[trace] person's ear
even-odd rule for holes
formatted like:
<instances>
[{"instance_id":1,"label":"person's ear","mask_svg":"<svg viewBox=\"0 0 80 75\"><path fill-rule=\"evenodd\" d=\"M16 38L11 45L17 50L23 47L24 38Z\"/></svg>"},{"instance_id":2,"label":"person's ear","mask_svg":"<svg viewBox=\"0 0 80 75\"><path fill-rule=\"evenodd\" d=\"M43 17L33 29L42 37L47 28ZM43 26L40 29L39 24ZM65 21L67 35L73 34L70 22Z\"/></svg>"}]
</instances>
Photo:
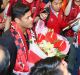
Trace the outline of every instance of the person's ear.
<instances>
[{"instance_id":1,"label":"person's ear","mask_svg":"<svg viewBox=\"0 0 80 75\"><path fill-rule=\"evenodd\" d=\"M18 18L16 18L14 19L16 23L20 23L20 19Z\"/></svg>"}]
</instances>

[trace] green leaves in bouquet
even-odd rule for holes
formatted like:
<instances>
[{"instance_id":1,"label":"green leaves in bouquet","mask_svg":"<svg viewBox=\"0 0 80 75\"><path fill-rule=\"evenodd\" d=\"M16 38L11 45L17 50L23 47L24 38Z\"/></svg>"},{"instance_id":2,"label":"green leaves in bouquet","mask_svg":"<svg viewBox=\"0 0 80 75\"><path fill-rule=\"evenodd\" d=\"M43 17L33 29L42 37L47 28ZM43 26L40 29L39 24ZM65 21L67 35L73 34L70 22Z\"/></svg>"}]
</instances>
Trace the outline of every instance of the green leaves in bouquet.
<instances>
[{"instance_id":1,"label":"green leaves in bouquet","mask_svg":"<svg viewBox=\"0 0 80 75\"><path fill-rule=\"evenodd\" d=\"M57 52L55 56L57 56L61 58L61 59L66 57L66 55L61 53L58 49Z\"/></svg>"}]
</instances>

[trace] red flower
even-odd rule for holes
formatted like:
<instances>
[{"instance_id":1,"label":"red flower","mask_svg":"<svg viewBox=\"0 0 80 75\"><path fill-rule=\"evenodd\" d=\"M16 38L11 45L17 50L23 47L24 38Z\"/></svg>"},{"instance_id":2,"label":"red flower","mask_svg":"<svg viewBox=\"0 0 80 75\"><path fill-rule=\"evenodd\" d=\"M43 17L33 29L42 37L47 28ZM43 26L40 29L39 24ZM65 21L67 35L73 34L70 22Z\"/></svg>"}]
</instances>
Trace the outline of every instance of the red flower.
<instances>
[{"instance_id":1,"label":"red flower","mask_svg":"<svg viewBox=\"0 0 80 75\"><path fill-rule=\"evenodd\" d=\"M37 42L39 43L40 42L45 39L45 36L41 34L38 34Z\"/></svg>"},{"instance_id":2,"label":"red flower","mask_svg":"<svg viewBox=\"0 0 80 75\"><path fill-rule=\"evenodd\" d=\"M23 72L24 71L25 72L29 72L29 68L27 64L26 66L25 64Z\"/></svg>"},{"instance_id":3,"label":"red flower","mask_svg":"<svg viewBox=\"0 0 80 75\"><path fill-rule=\"evenodd\" d=\"M48 32L45 37L46 41L51 42L49 43L54 43L57 39L57 35L55 34L53 33L55 32Z\"/></svg>"},{"instance_id":4,"label":"red flower","mask_svg":"<svg viewBox=\"0 0 80 75\"><path fill-rule=\"evenodd\" d=\"M65 41L61 40L57 41L54 45L55 48L58 48L59 51L61 51L65 50L66 46L66 45Z\"/></svg>"}]
</instances>

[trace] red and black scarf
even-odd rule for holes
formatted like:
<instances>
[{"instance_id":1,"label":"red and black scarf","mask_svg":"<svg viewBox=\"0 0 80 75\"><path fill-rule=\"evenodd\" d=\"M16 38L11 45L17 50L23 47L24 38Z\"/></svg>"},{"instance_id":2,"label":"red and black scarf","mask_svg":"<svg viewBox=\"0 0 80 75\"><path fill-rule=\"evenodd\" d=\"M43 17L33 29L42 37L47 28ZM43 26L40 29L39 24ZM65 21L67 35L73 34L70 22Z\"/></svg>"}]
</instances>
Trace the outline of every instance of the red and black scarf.
<instances>
[{"instance_id":1,"label":"red and black scarf","mask_svg":"<svg viewBox=\"0 0 80 75\"><path fill-rule=\"evenodd\" d=\"M14 38L17 49L17 54L16 63L14 69L16 71L24 72L28 72L29 70L29 68L27 64L28 56L28 46L26 42L26 40L21 30L15 22L12 22L12 25L10 30L11 30L12 35Z\"/></svg>"}]
</instances>

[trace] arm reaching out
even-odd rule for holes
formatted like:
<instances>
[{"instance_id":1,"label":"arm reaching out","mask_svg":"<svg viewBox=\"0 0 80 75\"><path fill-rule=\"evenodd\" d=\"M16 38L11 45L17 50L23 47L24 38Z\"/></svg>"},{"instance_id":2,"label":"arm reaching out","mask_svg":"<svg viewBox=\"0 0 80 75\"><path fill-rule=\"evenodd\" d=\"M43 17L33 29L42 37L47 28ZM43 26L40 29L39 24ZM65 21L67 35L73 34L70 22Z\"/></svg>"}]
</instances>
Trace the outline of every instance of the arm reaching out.
<instances>
[{"instance_id":1,"label":"arm reaching out","mask_svg":"<svg viewBox=\"0 0 80 75\"><path fill-rule=\"evenodd\" d=\"M72 5L73 0L69 0L69 1L66 7L64 12L65 16L68 16L70 12Z\"/></svg>"}]
</instances>

